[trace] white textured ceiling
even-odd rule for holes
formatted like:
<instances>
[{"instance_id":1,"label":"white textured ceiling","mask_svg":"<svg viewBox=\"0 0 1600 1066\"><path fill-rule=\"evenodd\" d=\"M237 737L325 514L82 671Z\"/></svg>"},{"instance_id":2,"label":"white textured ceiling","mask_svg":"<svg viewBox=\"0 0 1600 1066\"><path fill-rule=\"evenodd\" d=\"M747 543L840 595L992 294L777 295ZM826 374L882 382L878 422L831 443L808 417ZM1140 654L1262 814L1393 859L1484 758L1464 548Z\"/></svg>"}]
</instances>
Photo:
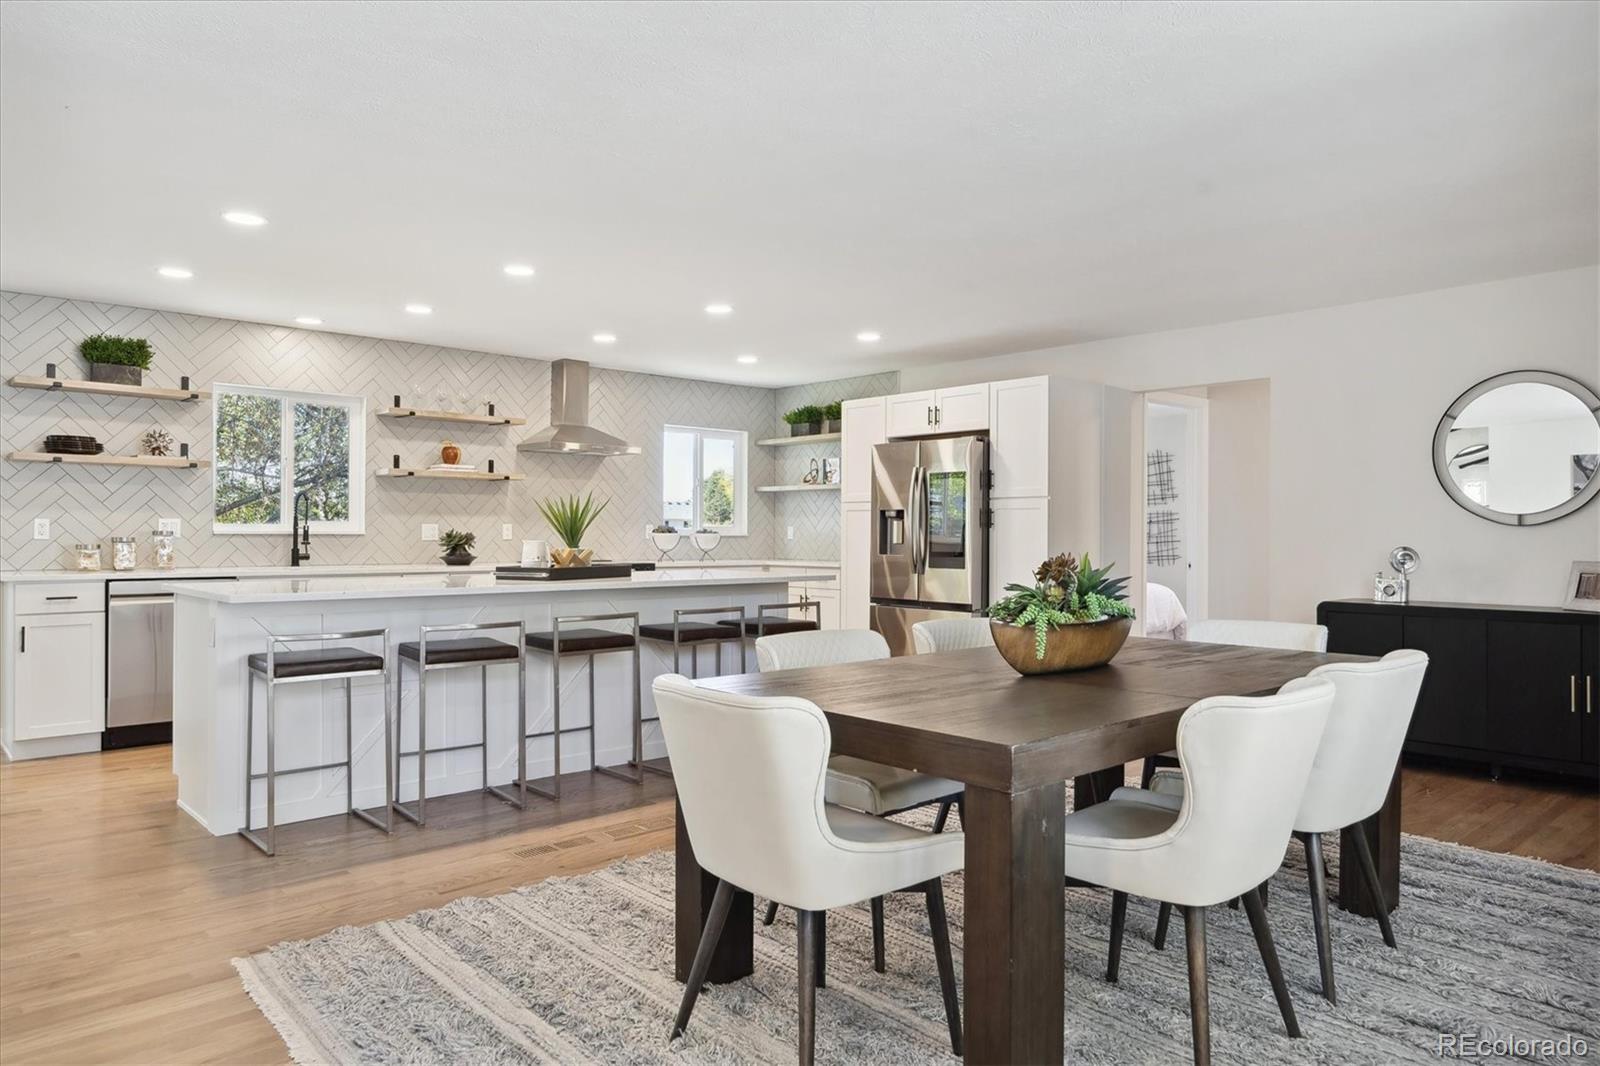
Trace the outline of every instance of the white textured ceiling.
<instances>
[{"instance_id":1,"label":"white textured ceiling","mask_svg":"<svg viewBox=\"0 0 1600 1066\"><path fill-rule=\"evenodd\" d=\"M1597 6L1589 2L1378 3L338 3L39 2L0 5L0 287L280 323L315 314L332 330L711 378L774 384L1321 306L1596 262ZM218 220L231 207L262 212L271 224L248 232ZM536 265L537 278L515 282L500 271L511 260ZM732 302L735 314L713 321L701 310L712 299ZM163 263L192 268L187 283L157 277ZM413 300L436 308L428 319L401 310ZM620 335L608 349L589 342L597 330ZM884 334L876 347L853 340L869 327Z\"/></svg>"}]
</instances>

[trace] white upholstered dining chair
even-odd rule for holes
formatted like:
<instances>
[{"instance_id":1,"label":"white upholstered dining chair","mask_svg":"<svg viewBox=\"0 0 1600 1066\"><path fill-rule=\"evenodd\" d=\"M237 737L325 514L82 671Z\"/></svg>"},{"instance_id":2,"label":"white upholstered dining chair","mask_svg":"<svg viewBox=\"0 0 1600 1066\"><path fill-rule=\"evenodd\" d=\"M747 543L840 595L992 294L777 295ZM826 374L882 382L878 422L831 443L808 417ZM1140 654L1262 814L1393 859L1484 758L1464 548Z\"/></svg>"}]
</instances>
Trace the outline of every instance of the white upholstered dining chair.
<instances>
[{"instance_id":1,"label":"white upholstered dining chair","mask_svg":"<svg viewBox=\"0 0 1600 1066\"><path fill-rule=\"evenodd\" d=\"M831 737L826 718L815 704L800 698L761 698L702 689L679 675L663 675L653 686L687 832L699 865L719 879L671 1035L684 1033L736 890L748 891L789 905L798 911L799 1062L813 1062L815 1035L815 990L820 982L819 947L826 911L909 888L925 893L952 1049L961 1055L960 1012L940 878L964 865L964 834L934 834L824 802Z\"/></svg>"},{"instance_id":2,"label":"white upholstered dining chair","mask_svg":"<svg viewBox=\"0 0 1600 1066\"><path fill-rule=\"evenodd\" d=\"M1314 669L1308 676L1331 681L1337 693L1292 830L1304 846L1323 996L1336 1004L1322 834L1339 831L1363 821L1379 811L1385 802L1429 661L1425 652L1399 649L1374 662L1329 663ZM1354 832L1356 868L1367 888L1386 946L1397 947L1366 832ZM1185 792L1184 775L1165 769L1155 775L1152 791L1176 805ZM1157 924L1156 947L1163 947L1171 909L1164 903ZM1342 876L1354 876L1344 855Z\"/></svg>"},{"instance_id":3,"label":"white upholstered dining chair","mask_svg":"<svg viewBox=\"0 0 1600 1066\"><path fill-rule=\"evenodd\" d=\"M1294 814L1301 802L1336 690L1327 679L1298 678L1267 697L1210 697L1186 710L1178 727L1178 747L1190 784L1187 795L1175 803L1142 789L1118 788L1109 799L1068 815L1065 821L1065 872L1068 877L1113 889L1112 923L1106 980L1117 981L1127 897L1131 894L1181 906L1185 920L1195 1064L1205 1066L1210 1060L1209 1002L1206 965L1206 908L1236 897L1242 898L1289 1036L1300 1034L1257 887L1281 865Z\"/></svg>"},{"instance_id":4,"label":"white upholstered dining chair","mask_svg":"<svg viewBox=\"0 0 1600 1066\"><path fill-rule=\"evenodd\" d=\"M969 618L937 619L914 623L912 630L916 654L927 654L993 646L988 618L974 617Z\"/></svg>"}]
</instances>

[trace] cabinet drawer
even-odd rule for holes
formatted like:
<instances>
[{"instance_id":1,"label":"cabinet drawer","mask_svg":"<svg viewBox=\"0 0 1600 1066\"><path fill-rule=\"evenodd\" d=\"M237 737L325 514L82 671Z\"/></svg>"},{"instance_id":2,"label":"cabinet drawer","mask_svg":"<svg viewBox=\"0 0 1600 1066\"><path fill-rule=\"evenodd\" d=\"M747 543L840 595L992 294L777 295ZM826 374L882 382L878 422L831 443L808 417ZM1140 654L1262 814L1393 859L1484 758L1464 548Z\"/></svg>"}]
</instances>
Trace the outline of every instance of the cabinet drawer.
<instances>
[{"instance_id":1,"label":"cabinet drawer","mask_svg":"<svg viewBox=\"0 0 1600 1066\"><path fill-rule=\"evenodd\" d=\"M79 581L36 584L18 584L15 593L15 611L19 614L105 612L104 583L97 581Z\"/></svg>"}]
</instances>

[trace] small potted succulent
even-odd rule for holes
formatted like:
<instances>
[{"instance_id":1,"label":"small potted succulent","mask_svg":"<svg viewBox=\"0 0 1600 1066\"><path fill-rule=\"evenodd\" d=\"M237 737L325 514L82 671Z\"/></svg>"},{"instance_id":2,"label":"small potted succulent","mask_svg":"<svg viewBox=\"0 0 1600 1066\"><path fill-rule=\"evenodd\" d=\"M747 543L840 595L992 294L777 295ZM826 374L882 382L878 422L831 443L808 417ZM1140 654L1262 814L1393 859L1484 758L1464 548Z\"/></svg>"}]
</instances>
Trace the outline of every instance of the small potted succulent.
<instances>
[{"instance_id":1,"label":"small potted succulent","mask_svg":"<svg viewBox=\"0 0 1600 1066\"><path fill-rule=\"evenodd\" d=\"M652 528L649 532L649 537L653 545L660 553L660 561L664 561L680 542L682 534L664 518L661 523Z\"/></svg>"},{"instance_id":2,"label":"small potted succulent","mask_svg":"<svg viewBox=\"0 0 1600 1066\"><path fill-rule=\"evenodd\" d=\"M703 526L693 532L691 536L693 545L701 552L703 561L709 561L711 554L720 543L722 534L718 531L709 527Z\"/></svg>"},{"instance_id":3,"label":"small potted succulent","mask_svg":"<svg viewBox=\"0 0 1600 1066\"><path fill-rule=\"evenodd\" d=\"M592 549L582 547L582 541L587 531L607 506L609 501L605 501L596 506L590 492L582 501L574 494L569 497L557 497L540 501L536 506L566 547L553 547L550 552L552 562L555 567L587 566L593 556Z\"/></svg>"},{"instance_id":4,"label":"small potted succulent","mask_svg":"<svg viewBox=\"0 0 1600 1066\"><path fill-rule=\"evenodd\" d=\"M825 433L838 433L842 431L842 402L836 401L823 406L823 411L825 423Z\"/></svg>"},{"instance_id":5,"label":"small potted succulent","mask_svg":"<svg viewBox=\"0 0 1600 1066\"><path fill-rule=\"evenodd\" d=\"M83 339L79 346L80 353L88 363L90 380L97 382L130 385L142 385L142 372L149 368L153 355L149 341L145 339L97 334Z\"/></svg>"},{"instance_id":6,"label":"small potted succulent","mask_svg":"<svg viewBox=\"0 0 1600 1066\"><path fill-rule=\"evenodd\" d=\"M988 608L991 634L1000 653L1013 668L1025 675L1086 669L1107 664L1122 647L1130 631L1134 612L1125 597L1126 577L1111 579L1111 566L1095 568L1086 554L1080 562L1070 554L1060 554L1042 563L1035 571L1036 585L1007 584L1008 595Z\"/></svg>"},{"instance_id":7,"label":"small potted succulent","mask_svg":"<svg viewBox=\"0 0 1600 1066\"><path fill-rule=\"evenodd\" d=\"M475 544L475 533L460 531L452 528L444 532L439 539L439 544L446 550L441 558L446 565L459 566L471 564L476 558L471 551Z\"/></svg>"},{"instance_id":8,"label":"small potted succulent","mask_svg":"<svg viewBox=\"0 0 1600 1066\"><path fill-rule=\"evenodd\" d=\"M786 412L782 418L790 427L791 436L815 435L821 433L825 416L823 408L816 405L805 405Z\"/></svg>"}]
</instances>

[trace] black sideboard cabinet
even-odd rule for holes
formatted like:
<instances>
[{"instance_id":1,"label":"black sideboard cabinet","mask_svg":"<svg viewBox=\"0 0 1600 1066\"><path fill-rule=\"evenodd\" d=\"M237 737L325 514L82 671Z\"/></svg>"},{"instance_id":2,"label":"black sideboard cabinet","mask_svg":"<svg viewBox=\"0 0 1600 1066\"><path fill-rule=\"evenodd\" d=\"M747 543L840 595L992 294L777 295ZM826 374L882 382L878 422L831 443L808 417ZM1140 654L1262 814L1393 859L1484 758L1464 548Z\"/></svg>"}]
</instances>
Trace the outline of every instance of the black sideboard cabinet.
<instances>
[{"instance_id":1,"label":"black sideboard cabinet","mask_svg":"<svg viewBox=\"0 0 1600 1066\"><path fill-rule=\"evenodd\" d=\"M1487 764L1494 775L1505 765L1600 779L1600 616L1551 608L1424 602L1399 605L1360 600L1339 600L1320 603L1317 620L1329 628L1329 652L1378 655L1406 647L1428 653L1430 664L1408 734L1405 752Z\"/></svg>"}]
</instances>

